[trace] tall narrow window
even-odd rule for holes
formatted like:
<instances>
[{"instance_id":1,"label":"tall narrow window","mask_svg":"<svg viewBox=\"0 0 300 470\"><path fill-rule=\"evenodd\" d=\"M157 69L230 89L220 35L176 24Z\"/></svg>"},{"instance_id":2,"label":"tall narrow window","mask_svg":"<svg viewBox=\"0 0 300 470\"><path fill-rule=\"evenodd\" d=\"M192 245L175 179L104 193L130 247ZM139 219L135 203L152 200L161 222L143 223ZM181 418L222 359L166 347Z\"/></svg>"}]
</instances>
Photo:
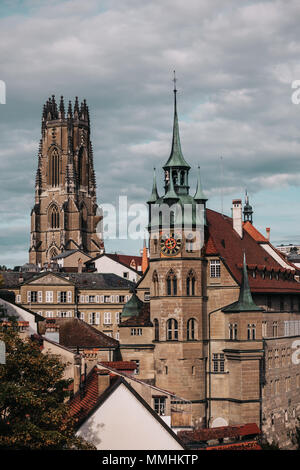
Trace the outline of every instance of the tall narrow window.
<instances>
[{"instance_id":1,"label":"tall narrow window","mask_svg":"<svg viewBox=\"0 0 300 470\"><path fill-rule=\"evenodd\" d=\"M155 341L159 341L159 321L156 319L154 319L154 325L155 337Z\"/></svg>"},{"instance_id":2,"label":"tall narrow window","mask_svg":"<svg viewBox=\"0 0 300 470\"><path fill-rule=\"evenodd\" d=\"M166 279L167 289L167 295L169 296L173 295L176 296L177 294L177 278L173 270L171 269L168 274Z\"/></svg>"},{"instance_id":3,"label":"tall narrow window","mask_svg":"<svg viewBox=\"0 0 300 470\"><path fill-rule=\"evenodd\" d=\"M169 319L167 322L167 340L178 340L178 324L177 320L173 319Z\"/></svg>"},{"instance_id":4,"label":"tall narrow window","mask_svg":"<svg viewBox=\"0 0 300 470\"><path fill-rule=\"evenodd\" d=\"M196 323L195 319L192 318L188 320L187 325L187 340L194 340L196 336L195 337L196 329Z\"/></svg>"},{"instance_id":5,"label":"tall narrow window","mask_svg":"<svg viewBox=\"0 0 300 470\"><path fill-rule=\"evenodd\" d=\"M87 183L88 176L87 163L87 159L86 150L83 148L81 148L78 157L78 181L80 186L85 186Z\"/></svg>"},{"instance_id":6,"label":"tall narrow window","mask_svg":"<svg viewBox=\"0 0 300 470\"><path fill-rule=\"evenodd\" d=\"M194 273L191 269L190 272L188 274L186 282L186 292L187 296L194 296L195 294L195 278Z\"/></svg>"},{"instance_id":7,"label":"tall narrow window","mask_svg":"<svg viewBox=\"0 0 300 470\"><path fill-rule=\"evenodd\" d=\"M57 149L55 148L52 152L49 161L49 184L53 187L55 187L59 186L59 170L60 172L59 163L59 155Z\"/></svg>"},{"instance_id":8,"label":"tall narrow window","mask_svg":"<svg viewBox=\"0 0 300 470\"><path fill-rule=\"evenodd\" d=\"M50 227L53 229L59 228L60 224L59 215L59 211L56 205L55 205L51 207L49 217Z\"/></svg>"},{"instance_id":9,"label":"tall narrow window","mask_svg":"<svg viewBox=\"0 0 300 470\"><path fill-rule=\"evenodd\" d=\"M159 291L158 276L156 271L154 271L153 275L153 279L154 295L155 297L159 295ZM167 294L170 295L172 294Z\"/></svg>"}]
</instances>

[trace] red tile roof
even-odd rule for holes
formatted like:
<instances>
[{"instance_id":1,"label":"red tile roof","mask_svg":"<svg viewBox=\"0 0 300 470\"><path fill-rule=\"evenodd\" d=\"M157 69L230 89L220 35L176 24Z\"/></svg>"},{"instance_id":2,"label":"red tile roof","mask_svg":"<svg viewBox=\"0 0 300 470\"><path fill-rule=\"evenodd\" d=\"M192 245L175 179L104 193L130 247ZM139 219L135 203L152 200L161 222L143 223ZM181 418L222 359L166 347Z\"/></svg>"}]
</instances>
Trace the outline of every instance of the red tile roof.
<instances>
[{"instance_id":1,"label":"red tile roof","mask_svg":"<svg viewBox=\"0 0 300 470\"><path fill-rule=\"evenodd\" d=\"M98 390L98 380L97 367L95 366L90 372L87 376L86 381L84 393L78 391L70 401L70 415L76 419L76 421L80 422L86 417L96 404L99 397Z\"/></svg>"},{"instance_id":2,"label":"red tile roof","mask_svg":"<svg viewBox=\"0 0 300 470\"><path fill-rule=\"evenodd\" d=\"M252 435L255 436L261 433L260 429L258 427L255 423L247 423L249 424L228 426L212 428L206 428L190 431L178 431L178 437L185 443L207 441L216 439L231 438L238 438Z\"/></svg>"},{"instance_id":3,"label":"red tile roof","mask_svg":"<svg viewBox=\"0 0 300 470\"><path fill-rule=\"evenodd\" d=\"M204 450L255 450L262 450L261 446L255 441L242 441L244 442L231 443L222 445L210 446L206 447Z\"/></svg>"},{"instance_id":4,"label":"red tile roof","mask_svg":"<svg viewBox=\"0 0 300 470\"><path fill-rule=\"evenodd\" d=\"M234 229L231 218L214 211L207 209L208 233L207 241L205 245L205 251L206 255L219 255L235 280L240 284L242 277L242 271L240 267L242 263L244 251L245 251L248 268L252 265L257 265L257 269L262 269L278 271L287 273L286 280L281 275L278 281L275 277L266 276L264 280L259 272L255 277L249 276L249 283L252 292L291 292L300 293L300 283L294 280L293 271L286 270L260 245L263 241L272 246L254 227L250 227L251 224L244 224L243 238L240 238ZM294 266L285 260L286 263L291 265L291 270ZM278 255L278 251L273 248L276 252Z\"/></svg>"},{"instance_id":5,"label":"red tile roof","mask_svg":"<svg viewBox=\"0 0 300 470\"><path fill-rule=\"evenodd\" d=\"M136 368L137 367L135 362L133 361L119 361L103 362L102 360L101 365L110 367L115 369L119 371L134 371Z\"/></svg>"}]
</instances>

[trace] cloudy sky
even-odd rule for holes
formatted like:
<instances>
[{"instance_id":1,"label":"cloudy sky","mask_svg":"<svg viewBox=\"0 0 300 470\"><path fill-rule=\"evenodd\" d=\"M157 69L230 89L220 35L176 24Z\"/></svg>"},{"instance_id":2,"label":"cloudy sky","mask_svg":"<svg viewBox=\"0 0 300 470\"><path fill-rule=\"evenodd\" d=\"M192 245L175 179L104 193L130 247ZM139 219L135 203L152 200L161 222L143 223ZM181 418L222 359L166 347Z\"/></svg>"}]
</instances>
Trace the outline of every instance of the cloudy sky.
<instances>
[{"instance_id":1,"label":"cloudy sky","mask_svg":"<svg viewBox=\"0 0 300 470\"><path fill-rule=\"evenodd\" d=\"M23 264L28 260L30 213L34 199L34 185L42 106L50 95L64 95L66 100L86 98L90 108L95 165L98 189L98 203L116 202L119 195L127 195L131 203L144 203L151 191L153 167L156 166L160 192L162 192L162 166L168 158L170 151L173 113L172 76L176 68L181 141L184 155L192 167L190 182L194 192L196 167L200 164L203 184L210 209L221 210L222 192L224 213L230 214L232 198L243 197L247 187L254 210L254 223L263 232L270 226L272 243L300 243L300 106L292 103L292 82L300 79L300 47L299 36L300 0L247 1L233 0L102 0L69 1L55 0L0 0L0 79L5 81L7 88L6 104L0 104L0 199L0 264L11 266ZM138 253L143 241L107 241L106 250ZM223 160L223 179L221 175L221 155Z\"/></svg>"}]
</instances>

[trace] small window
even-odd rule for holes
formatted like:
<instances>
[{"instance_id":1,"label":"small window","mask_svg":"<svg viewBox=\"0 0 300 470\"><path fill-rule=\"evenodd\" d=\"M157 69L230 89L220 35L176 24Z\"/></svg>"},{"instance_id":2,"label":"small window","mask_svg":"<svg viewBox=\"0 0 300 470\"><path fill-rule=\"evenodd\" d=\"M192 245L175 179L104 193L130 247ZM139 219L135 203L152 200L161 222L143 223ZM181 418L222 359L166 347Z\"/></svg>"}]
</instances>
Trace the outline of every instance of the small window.
<instances>
[{"instance_id":1,"label":"small window","mask_svg":"<svg viewBox=\"0 0 300 470\"><path fill-rule=\"evenodd\" d=\"M135 360L132 361L136 363L136 370L135 368L134 373L135 375L139 375L140 369L140 360L133 359Z\"/></svg>"},{"instance_id":2,"label":"small window","mask_svg":"<svg viewBox=\"0 0 300 470\"><path fill-rule=\"evenodd\" d=\"M166 412L166 397L154 397L154 410L161 416L165 416Z\"/></svg>"},{"instance_id":3,"label":"small window","mask_svg":"<svg viewBox=\"0 0 300 470\"><path fill-rule=\"evenodd\" d=\"M123 272L123 278L128 279L129 275L129 273L127 272Z\"/></svg>"},{"instance_id":4,"label":"small window","mask_svg":"<svg viewBox=\"0 0 300 470\"><path fill-rule=\"evenodd\" d=\"M214 260L210 261L210 277L213 278L220 278L220 260Z\"/></svg>"}]
</instances>

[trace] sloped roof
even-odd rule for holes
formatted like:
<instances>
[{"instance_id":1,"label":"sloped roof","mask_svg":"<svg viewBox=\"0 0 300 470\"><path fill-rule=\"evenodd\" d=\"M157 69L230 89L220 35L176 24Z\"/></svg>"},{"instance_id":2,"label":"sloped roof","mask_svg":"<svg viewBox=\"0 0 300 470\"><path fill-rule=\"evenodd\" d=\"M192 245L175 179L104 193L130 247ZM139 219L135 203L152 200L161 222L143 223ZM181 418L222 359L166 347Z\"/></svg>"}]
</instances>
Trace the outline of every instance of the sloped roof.
<instances>
[{"instance_id":1,"label":"sloped roof","mask_svg":"<svg viewBox=\"0 0 300 470\"><path fill-rule=\"evenodd\" d=\"M111 382L108 388L98 397L98 372L96 366L95 366L87 377L86 382L84 395L78 392L75 395L69 402L70 408L70 414L77 422L76 427L79 428L81 424L93 414L116 390L120 385L124 385L145 408L159 423L184 449L184 446L181 441L173 431L148 404L133 388L122 376L114 377L111 378Z\"/></svg>"},{"instance_id":2,"label":"sloped roof","mask_svg":"<svg viewBox=\"0 0 300 470\"><path fill-rule=\"evenodd\" d=\"M182 441L186 444L194 442L204 442L217 439L230 438L236 438L248 436L255 436L261 434L261 432L256 423L246 423L248 424L239 425L225 426L213 428L207 428L199 429L191 431L179 431L178 435Z\"/></svg>"},{"instance_id":3,"label":"sloped roof","mask_svg":"<svg viewBox=\"0 0 300 470\"><path fill-rule=\"evenodd\" d=\"M91 289L109 290L118 289L129 289L134 287L136 285L132 281L125 279L113 273L64 273L60 272L60 273L50 271L46 271L39 274L30 272L26 273L21 277L22 281L20 283L20 273L16 272L2 272L0 273L3 277L4 282L2 288L17 288L22 284L30 282L34 280L41 279L48 275L52 275L70 282L82 289L86 288Z\"/></svg>"},{"instance_id":4,"label":"sloped roof","mask_svg":"<svg viewBox=\"0 0 300 470\"><path fill-rule=\"evenodd\" d=\"M219 255L235 280L240 286L242 281L242 271L243 255L245 252L247 259L247 266L252 268L256 266L259 269L273 270L275 272L285 272L291 275L289 279L276 279L273 275L272 280L267 274L264 280L259 274L254 278L249 275L249 281L251 292L291 292L300 293L300 284L294 280L292 271L294 267L290 262L291 271L284 269L262 246L261 242L264 241L272 247L277 252L267 240L255 230L245 229L241 239L233 228L232 218L207 208L208 235L205 249L206 255Z\"/></svg>"},{"instance_id":5,"label":"sloped roof","mask_svg":"<svg viewBox=\"0 0 300 470\"><path fill-rule=\"evenodd\" d=\"M57 325L59 325L59 343L64 346L70 348L104 348L116 348L120 345L118 341L106 335L97 329L82 320L71 317L69 318L60 318L50 319ZM39 327L40 334L45 334L46 322L43 322Z\"/></svg>"}]
</instances>

